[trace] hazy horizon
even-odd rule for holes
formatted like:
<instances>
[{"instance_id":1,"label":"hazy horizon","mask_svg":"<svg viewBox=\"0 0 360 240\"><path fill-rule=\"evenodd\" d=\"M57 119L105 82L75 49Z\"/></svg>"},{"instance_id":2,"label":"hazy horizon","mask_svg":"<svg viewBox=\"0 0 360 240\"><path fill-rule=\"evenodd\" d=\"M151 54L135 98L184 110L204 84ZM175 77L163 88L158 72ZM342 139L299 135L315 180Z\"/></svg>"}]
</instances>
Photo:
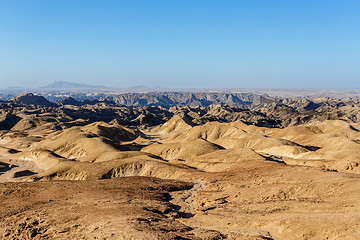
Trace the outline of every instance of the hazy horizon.
<instances>
[{"instance_id":1,"label":"hazy horizon","mask_svg":"<svg viewBox=\"0 0 360 240\"><path fill-rule=\"evenodd\" d=\"M0 88L17 87L36 88L58 81L64 81L118 88L127 88L142 85L152 88L239 88L310 88L343 89L360 88L360 16L358 12L360 5L359 1L275 1L201 1L105 1L49 1L37 0L31 1L20 0L0 2L0 32L4 37L0 38Z\"/></svg>"},{"instance_id":2,"label":"hazy horizon","mask_svg":"<svg viewBox=\"0 0 360 240\"><path fill-rule=\"evenodd\" d=\"M182 93L186 94L190 93L229 94L250 94L283 98L296 98L313 99L327 97L334 99L345 99L360 98L360 88L279 88L208 88L159 88L147 86L135 86L124 88L117 88L106 86L83 85L78 83L70 82L55 82L44 86L28 88L0 88L0 100L8 100L14 97L29 93L52 98L61 96L65 98L69 96L76 96L81 98L88 94L95 96L99 94L102 96L106 94L113 96L125 94L161 94Z\"/></svg>"}]
</instances>

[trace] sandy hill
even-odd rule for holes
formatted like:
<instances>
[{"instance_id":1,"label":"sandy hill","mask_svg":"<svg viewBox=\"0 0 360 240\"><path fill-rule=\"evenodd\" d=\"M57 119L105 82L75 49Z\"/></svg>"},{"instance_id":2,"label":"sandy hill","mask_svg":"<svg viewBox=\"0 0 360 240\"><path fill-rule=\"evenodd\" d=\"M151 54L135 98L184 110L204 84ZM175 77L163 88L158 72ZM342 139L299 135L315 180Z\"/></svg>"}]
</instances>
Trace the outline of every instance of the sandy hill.
<instances>
[{"instance_id":1,"label":"sandy hill","mask_svg":"<svg viewBox=\"0 0 360 240\"><path fill-rule=\"evenodd\" d=\"M162 143L154 143L149 146L142 149L143 152L147 152L160 157L166 160L179 159L185 159L190 158L208 153L214 151L221 149L221 147L215 144L200 138L193 140L185 140L180 142Z\"/></svg>"},{"instance_id":2,"label":"sandy hill","mask_svg":"<svg viewBox=\"0 0 360 240\"><path fill-rule=\"evenodd\" d=\"M155 132L159 134L169 134L169 133L173 134L178 132L182 132L187 130L191 128L191 125L178 115L174 115L171 119L164 124L152 130Z\"/></svg>"}]
</instances>

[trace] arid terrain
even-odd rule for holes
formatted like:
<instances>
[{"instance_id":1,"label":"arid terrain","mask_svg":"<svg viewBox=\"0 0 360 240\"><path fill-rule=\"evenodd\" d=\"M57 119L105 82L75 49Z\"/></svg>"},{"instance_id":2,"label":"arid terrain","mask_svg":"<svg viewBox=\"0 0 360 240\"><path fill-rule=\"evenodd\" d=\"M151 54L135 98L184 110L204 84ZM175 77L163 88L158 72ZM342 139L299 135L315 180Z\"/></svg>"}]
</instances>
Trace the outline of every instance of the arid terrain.
<instances>
[{"instance_id":1,"label":"arid terrain","mask_svg":"<svg viewBox=\"0 0 360 240\"><path fill-rule=\"evenodd\" d=\"M25 94L0 103L0 239L206 239L283 240L360 239L360 100L356 98L347 99L325 98L276 98L265 95L216 93L156 93L141 95L133 94L86 100L69 97L61 100L30 94Z\"/></svg>"}]
</instances>

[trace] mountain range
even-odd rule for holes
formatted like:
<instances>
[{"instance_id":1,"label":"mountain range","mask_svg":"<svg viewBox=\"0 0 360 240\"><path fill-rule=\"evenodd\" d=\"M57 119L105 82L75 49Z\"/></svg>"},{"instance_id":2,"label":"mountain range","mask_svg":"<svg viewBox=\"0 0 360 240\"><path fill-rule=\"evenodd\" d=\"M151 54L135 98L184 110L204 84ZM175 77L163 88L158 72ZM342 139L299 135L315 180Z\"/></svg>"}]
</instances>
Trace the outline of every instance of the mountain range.
<instances>
[{"instance_id":1,"label":"mountain range","mask_svg":"<svg viewBox=\"0 0 360 240\"><path fill-rule=\"evenodd\" d=\"M98 86L85 84L72 82L62 81L57 81L47 85L46 85L40 88L47 89L98 89L107 88L103 86Z\"/></svg>"}]
</instances>

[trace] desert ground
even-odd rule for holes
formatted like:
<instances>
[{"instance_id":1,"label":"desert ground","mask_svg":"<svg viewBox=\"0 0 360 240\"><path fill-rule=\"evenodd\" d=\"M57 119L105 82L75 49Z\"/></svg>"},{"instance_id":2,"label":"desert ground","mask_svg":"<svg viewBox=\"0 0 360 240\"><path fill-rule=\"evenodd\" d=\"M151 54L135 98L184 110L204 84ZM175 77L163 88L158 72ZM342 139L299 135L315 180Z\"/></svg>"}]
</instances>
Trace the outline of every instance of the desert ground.
<instances>
[{"instance_id":1,"label":"desert ground","mask_svg":"<svg viewBox=\"0 0 360 240\"><path fill-rule=\"evenodd\" d=\"M288 99L259 101L249 104L249 108L224 105L196 106L172 106L167 108L160 106L121 106L107 101L66 103L55 105L38 96L28 94L1 103L0 136L0 239L242 239L246 240L351 239L360 239L360 145L359 100L346 101L331 99L294 100Z\"/></svg>"}]
</instances>

